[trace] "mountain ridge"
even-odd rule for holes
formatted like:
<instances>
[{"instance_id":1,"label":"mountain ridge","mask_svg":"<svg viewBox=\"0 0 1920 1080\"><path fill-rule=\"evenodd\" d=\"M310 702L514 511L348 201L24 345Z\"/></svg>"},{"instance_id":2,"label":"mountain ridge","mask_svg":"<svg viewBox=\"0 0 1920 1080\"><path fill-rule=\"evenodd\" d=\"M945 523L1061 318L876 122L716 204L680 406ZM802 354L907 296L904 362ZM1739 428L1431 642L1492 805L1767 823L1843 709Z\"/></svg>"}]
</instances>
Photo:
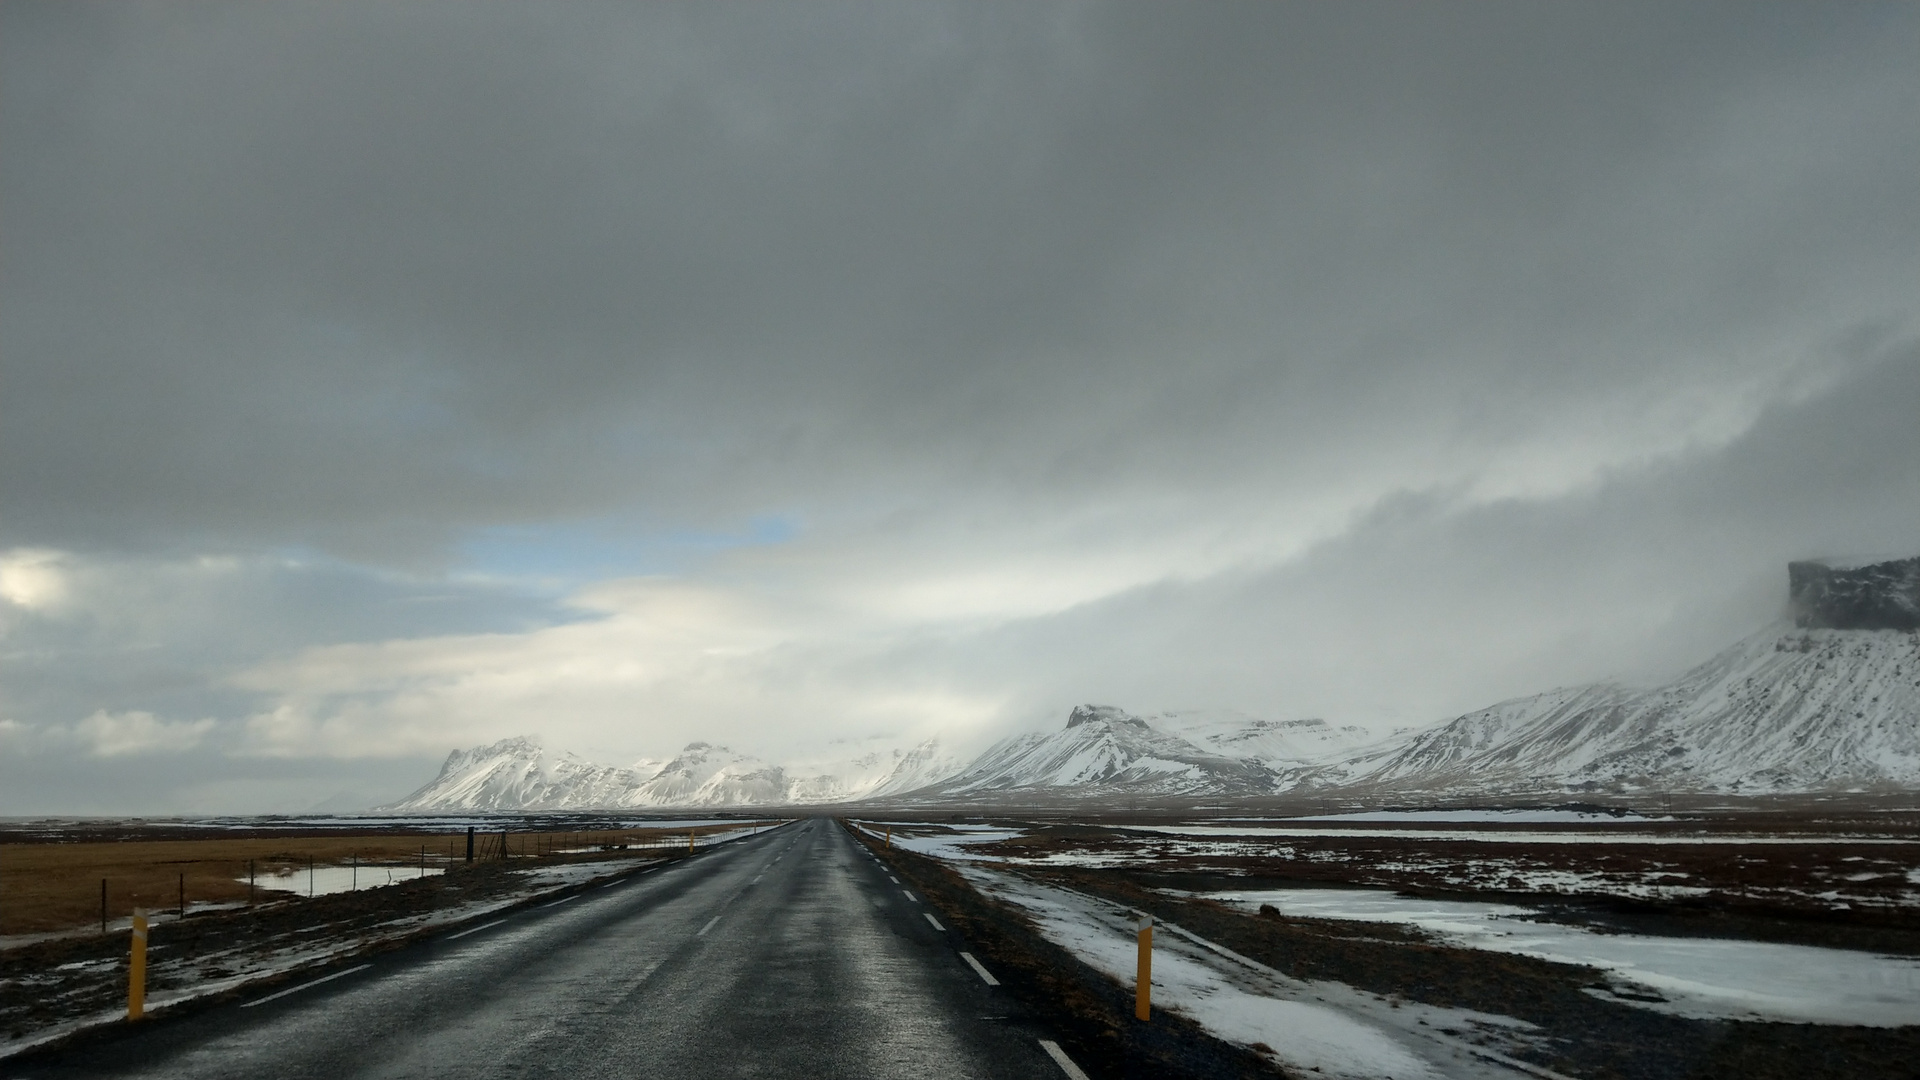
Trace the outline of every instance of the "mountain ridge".
<instances>
[{"instance_id":1,"label":"mountain ridge","mask_svg":"<svg viewBox=\"0 0 1920 1080\"><path fill-rule=\"evenodd\" d=\"M1316 719L1272 721L1227 711L1179 710L1141 717L1111 705L1076 705L1061 729L1010 735L963 766L933 738L914 748L808 768L771 764L704 742L693 742L651 774L548 754L526 736L450 754L438 777L388 810L633 808L827 804L879 800L908 805L1066 800L1253 798L1292 794L1459 799L1647 792L1761 794L1920 789L1920 624L1906 625L1920 608L1920 558L1850 568L1800 561L1789 565L1789 622L1767 626L1660 686L1640 689L1606 681L1521 697L1383 738Z\"/></svg>"},{"instance_id":2,"label":"mountain ridge","mask_svg":"<svg viewBox=\"0 0 1920 1080\"><path fill-rule=\"evenodd\" d=\"M435 778L404 798L376 809L389 812L605 810L682 807L716 807L831 803L920 786L960 767L934 737L909 749L872 752L840 765L838 772L769 763L705 741L694 741L665 762L642 758L635 767L597 765L569 753L551 755L534 736L512 736L488 745L451 751Z\"/></svg>"}]
</instances>

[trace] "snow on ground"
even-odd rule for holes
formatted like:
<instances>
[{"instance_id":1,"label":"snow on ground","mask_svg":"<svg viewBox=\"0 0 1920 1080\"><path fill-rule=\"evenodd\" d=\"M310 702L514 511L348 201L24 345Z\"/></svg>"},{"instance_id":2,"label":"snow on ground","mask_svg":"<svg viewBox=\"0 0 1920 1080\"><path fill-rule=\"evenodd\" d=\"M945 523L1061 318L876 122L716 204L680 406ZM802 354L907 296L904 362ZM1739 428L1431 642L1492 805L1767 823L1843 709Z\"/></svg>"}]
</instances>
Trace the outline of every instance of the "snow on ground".
<instances>
[{"instance_id":1,"label":"snow on ground","mask_svg":"<svg viewBox=\"0 0 1920 1080\"><path fill-rule=\"evenodd\" d=\"M1512 1049L1528 1044L1534 1026L1512 1018L1391 1000L1338 983L1296 980L1164 923L1155 929L1152 982L1154 1006L1187 1015L1218 1037L1243 1046L1265 1045L1283 1065L1328 1077L1406 1080L1547 1076L1555 1075L1439 1030L1449 1027ZM1134 913L1103 900L961 861L955 867L979 889L1027 912L1043 935L1101 972L1131 986L1137 958Z\"/></svg>"},{"instance_id":2,"label":"snow on ground","mask_svg":"<svg viewBox=\"0 0 1920 1080\"><path fill-rule=\"evenodd\" d=\"M1598 968L1609 973L1629 1004L1697 1019L1764 1020L1887 1027L1920 1024L1920 960L1846 950L1739 940L1600 933L1578 927L1537 921L1538 913L1527 908L1494 903L1424 899L1365 889L1308 888L1228 891L1202 894L1250 910L1269 903L1286 915L1408 924L1419 927L1450 944Z\"/></svg>"},{"instance_id":3,"label":"snow on ground","mask_svg":"<svg viewBox=\"0 0 1920 1080\"><path fill-rule=\"evenodd\" d=\"M983 825L945 825L936 827L939 831L931 831L925 823L857 822L858 826L876 838L886 835L891 827L890 843L905 850L949 861L988 860L990 856L966 850L968 845L987 844L1023 835L1025 830Z\"/></svg>"},{"instance_id":4,"label":"snow on ground","mask_svg":"<svg viewBox=\"0 0 1920 1080\"><path fill-rule=\"evenodd\" d=\"M1461 809L1457 810L1383 811L1290 817L1279 820L1291 822L1422 823L1501 824L1561 824L1598 825L1619 824L1628 825L1681 820L1673 817L1645 817L1633 814L1616 815L1597 812L1560 809ZM1235 822L1273 820L1269 819L1238 818L1226 820Z\"/></svg>"},{"instance_id":5,"label":"snow on ground","mask_svg":"<svg viewBox=\"0 0 1920 1080\"><path fill-rule=\"evenodd\" d=\"M615 828L630 829L678 829L699 828L732 824L746 824L748 819L736 818L709 819L660 820L630 819L621 821ZM775 821L782 823L789 819L756 819L764 821Z\"/></svg>"},{"instance_id":6,"label":"snow on ground","mask_svg":"<svg viewBox=\"0 0 1920 1080\"><path fill-rule=\"evenodd\" d=\"M502 827L512 830L531 819L543 819L541 814L501 811L460 814L347 815L189 819L170 822L182 827L215 830L303 830L315 828L378 829L405 828L426 831L459 832L471 827L483 833L499 831ZM682 829L741 823L752 819L738 815L724 818L674 819L651 819L642 817L598 818L590 824L583 821L578 831L612 831L624 829ZM585 811L558 812L568 818L581 818ZM159 819L141 819L148 823Z\"/></svg>"},{"instance_id":7,"label":"snow on ground","mask_svg":"<svg viewBox=\"0 0 1920 1080\"><path fill-rule=\"evenodd\" d=\"M1180 825L1129 825L1114 827L1128 831L1181 836L1400 838L1433 841L1464 841L1533 844L1690 845L1767 845L1772 846L1858 844L1894 846L1920 844L1917 840L1870 836L1825 835L1809 836L1697 834L1622 833L1609 830L1589 832L1545 831L1329 828L1270 826Z\"/></svg>"}]
</instances>

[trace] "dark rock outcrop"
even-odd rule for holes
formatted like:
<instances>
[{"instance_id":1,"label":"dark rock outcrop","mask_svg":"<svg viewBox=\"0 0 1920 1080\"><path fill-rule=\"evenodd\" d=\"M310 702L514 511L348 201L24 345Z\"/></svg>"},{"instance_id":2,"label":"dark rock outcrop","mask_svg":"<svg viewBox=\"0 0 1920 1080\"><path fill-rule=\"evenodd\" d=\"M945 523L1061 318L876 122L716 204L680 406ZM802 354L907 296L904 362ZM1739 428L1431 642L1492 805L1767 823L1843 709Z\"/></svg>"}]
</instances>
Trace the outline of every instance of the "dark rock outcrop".
<instances>
[{"instance_id":1,"label":"dark rock outcrop","mask_svg":"<svg viewBox=\"0 0 1920 1080\"><path fill-rule=\"evenodd\" d=\"M1843 570L1818 561L1798 561L1789 564L1790 606L1796 625L1802 628L1920 630L1920 556Z\"/></svg>"}]
</instances>

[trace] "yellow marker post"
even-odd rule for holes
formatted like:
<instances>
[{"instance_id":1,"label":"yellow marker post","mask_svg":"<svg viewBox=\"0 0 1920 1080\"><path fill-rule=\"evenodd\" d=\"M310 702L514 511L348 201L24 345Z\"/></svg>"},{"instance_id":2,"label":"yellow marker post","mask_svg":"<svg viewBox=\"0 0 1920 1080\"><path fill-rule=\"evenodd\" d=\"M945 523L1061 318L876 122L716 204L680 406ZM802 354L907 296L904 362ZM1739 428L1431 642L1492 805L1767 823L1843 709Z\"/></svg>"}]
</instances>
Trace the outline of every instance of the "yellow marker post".
<instances>
[{"instance_id":1,"label":"yellow marker post","mask_svg":"<svg viewBox=\"0 0 1920 1080\"><path fill-rule=\"evenodd\" d=\"M1136 1018L1144 1022L1150 1019L1152 932L1152 916L1142 915L1139 920L1137 933L1138 947L1136 999Z\"/></svg>"},{"instance_id":2,"label":"yellow marker post","mask_svg":"<svg viewBox=\"0 0 1920 1080\"><path fill-rule=\"evenodd\" d=\"M695 851L695 834L690 831L689 834L689 854L693 854Z\"/></svg>"},{"instance_id":3,"label":"yellow marker post","mask_svg":"<svg viewBox=\"0 0 1920 1080\"><path fill-rule=\"evenodd\" d=\"M890 844L891 832L890 825L885 826L885 847L890 850Z\"/></svg>"},{"instance_id":4,"label":"yellow marker post","mask_svg":"<svg viewBox=\"0 0 1920 1080\"><path fill-rule=\"evenodd\" d=\"M141 1020L144 1010L144 999L148 924L145 909L135 908L132 915L128 1005L128 1021Z\"/></svg>"}]
</instances>

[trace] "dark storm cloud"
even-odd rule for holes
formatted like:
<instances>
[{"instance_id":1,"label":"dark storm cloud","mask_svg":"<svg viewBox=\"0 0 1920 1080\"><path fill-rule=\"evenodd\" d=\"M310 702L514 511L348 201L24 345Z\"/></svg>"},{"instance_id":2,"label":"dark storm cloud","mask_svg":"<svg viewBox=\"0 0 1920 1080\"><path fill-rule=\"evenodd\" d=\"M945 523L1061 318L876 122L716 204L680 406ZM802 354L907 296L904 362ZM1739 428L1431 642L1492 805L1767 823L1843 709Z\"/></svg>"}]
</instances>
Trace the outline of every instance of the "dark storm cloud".
<instances>
[{"instance_id":1,"label":"dark storm cloud","mask_svg":"<svg viewBox=\"0 0 1920 1080\"><path fill-rule=\"evenodd\" d=\"M1915 79L1900 61L1915 21L1901 8L1202 6L565 7L14 4L6 12L6 491L8 534L23 543L320 542L373 558L411 558L466 527L662 501L688 515L746 514L779 497L888 496L903 479L1047 498L1093 489L1286 477L1288 452L1383 439L1410 422L1431 438L1500 441L1569 398L1673 377L1738 378L1753 341L1801 314L1887 319L1912 266Z\"/></svg>"},{"instance_id":2,"label":"dark storm cloud","mask_svg":"<svg viewBox=\"0 0 1920 1080\"><path fill-rule=\"evenodd\" d=\"M1854 377L1807 401L1772 408L1734 443L1622 473L1568 498L1467 504L1445 492L1400 495L1382 502L1342 536L1283 566L1226 573L1199 582L1161 581L1087 606L962 637L923 641L877 660L875 667L957 672L1032 704L1017 724L1054 723L1081 700L1119 700L1144 710L1197 706L1239 708L1274 717L1326 716L1345 722L1422 723L1552 687L1609 679L1651 683L1698 663L1743 636L1782 624L1786 614L1788 561L1809 558L1905 557L1920 549L1920 347L1911 344L1880 354Z\"/></svg>"}]
</instances>

